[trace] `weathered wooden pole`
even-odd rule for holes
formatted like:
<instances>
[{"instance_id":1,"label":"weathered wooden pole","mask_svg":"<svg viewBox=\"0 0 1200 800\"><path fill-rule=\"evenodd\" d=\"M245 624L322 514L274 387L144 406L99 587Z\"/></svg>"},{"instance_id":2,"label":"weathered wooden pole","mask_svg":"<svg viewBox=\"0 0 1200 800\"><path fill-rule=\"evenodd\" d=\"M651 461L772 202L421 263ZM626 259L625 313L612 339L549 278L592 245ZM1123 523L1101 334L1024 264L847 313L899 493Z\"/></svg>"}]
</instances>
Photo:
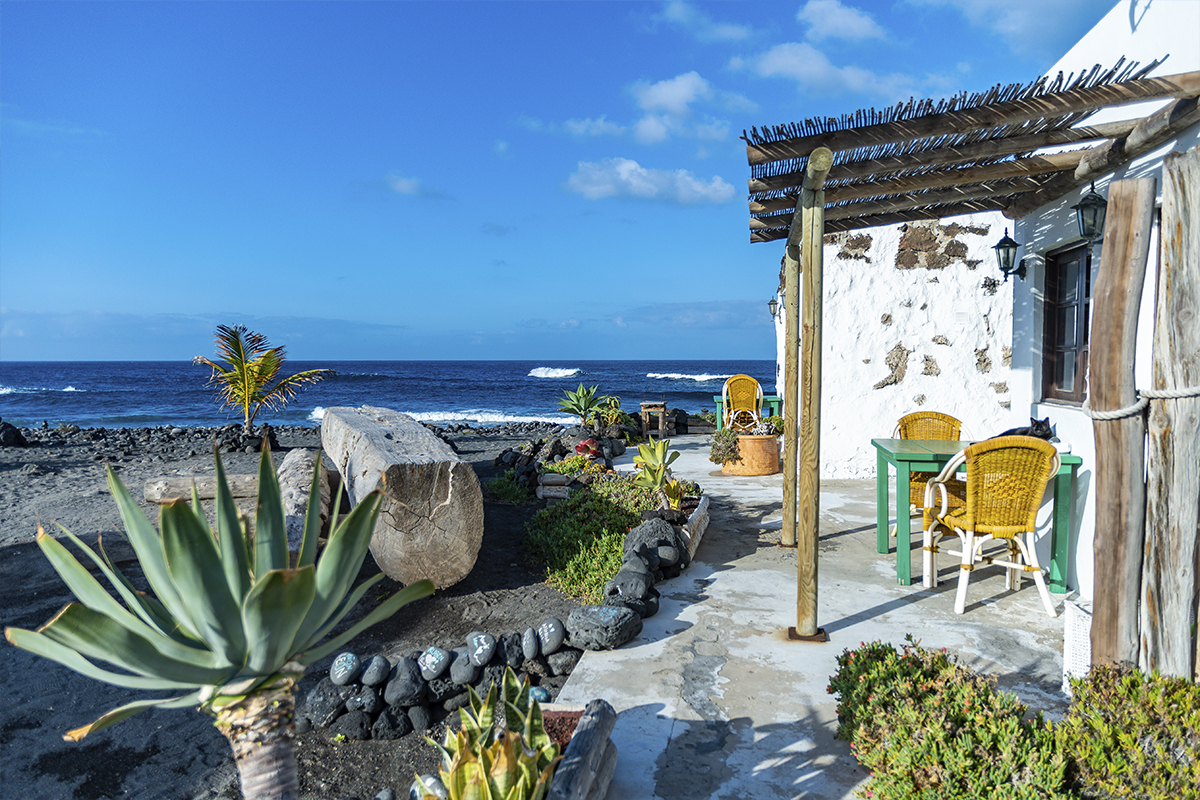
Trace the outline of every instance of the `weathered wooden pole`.
<instances>
[{"instance_id":1,"label":"weathered wooden pole","mask_svg":"<svg viewBox=\"0 0 1200 800\"><path fill-rule=\"evenodd\" d=\"M1103 248L1095 286L1089 370L1089 405L1094 417L1096 515L1094 545L1094 590L1091 654L1093 664L1138 663L1138 610L1144 535L1145 497L1144 469L1145 421L1141 412L1108 419L1103 414L1130 408L1135 404L1134 366L1137 324L1152 227L1156 181L1152 178L1119 180L1110 184Z\"/></svg>"},{"instance_id":2,"label":"weathered wooden pole","mask_svg":"<svg viewBox=\"0 0 1200 800\"><path fill-rule=\"evenodd\" d=\"M1145 672L1156 670L1163 675L1196 679L1197 573L1184 566L1196 564L1200 491L1200 395L1150 400L1145 550L1141 579L1139 667ZM1153 356L1152 390L1158 394L1181 394L1200 385L1200 147L1193 147L1185 154L1169 154L1164 161L1159 274L1157 284Z\"/></svg>"},{"instance_id":3,"label":"weathered wooden pole","mask_svg":"<svg viewBox=\"0 0 1200 800\"><path fill-rule=\"evenodd\" d=\"M784 410L784 488L782 514L781 546L796 547L797 505L797 476L799 445L798 428L799 416L798 400L799 390L800 302L801 289L799 279L801 272L800 242L802 235L801 201L798 197L789 232L784 258L784 313L785 327Z\"/></svg>"},{"instance_id":4,"label":"weathered wooden pole","mask_svg":"<svg viewBox=\"0 0 1200 800\"><path fill-rule=\"evenodd\" d=\"M813 151L808 158L799 204L802 217L801 258L803 265L803 333L801 362L799 484L797 539L797 624L789 633L794 639L827 641L824 631L817 626L819 514L820 416L822 343L821 332L823 291L824 181L832 165L832 151L822 146Z\"/></svg>"}]
</instances>

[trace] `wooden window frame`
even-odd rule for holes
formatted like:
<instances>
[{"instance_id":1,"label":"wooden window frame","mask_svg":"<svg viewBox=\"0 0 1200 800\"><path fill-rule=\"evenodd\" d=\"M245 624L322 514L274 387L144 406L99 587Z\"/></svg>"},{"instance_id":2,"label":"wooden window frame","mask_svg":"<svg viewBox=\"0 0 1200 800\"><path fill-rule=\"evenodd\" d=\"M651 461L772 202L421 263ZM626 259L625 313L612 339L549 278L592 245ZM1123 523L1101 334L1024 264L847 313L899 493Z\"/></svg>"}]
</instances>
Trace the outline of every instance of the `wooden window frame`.
<instances>
[{"instance_id":1,"label":"wooden window frame","mask_svg":"<svg viewBox=\"0 0 1200 800\"><path fill-rule=\"evenodd\" d=\"M1045 265L1044 316L1042 351L1042 397L1047 400L1081 405L1087 396L1087 386L1092 280L1091 249L1086 242L1080 242L1046 255ZM1074 308L1074 327L1071 333L1073 345L1064 344L1067 340L1067 330L1060 330L1064 309ZM1060 363L1067 363L1067 354L1073 355L1074 368L1069 387L1065 387L1066 381L1059 381ZM1065 285L1065 266L1072 263L1079 263L1082 267L1076 271L1074 286ZM1073 303L1067 299L1072 289L1076 299Z\"/></svg>"}]
</instances>

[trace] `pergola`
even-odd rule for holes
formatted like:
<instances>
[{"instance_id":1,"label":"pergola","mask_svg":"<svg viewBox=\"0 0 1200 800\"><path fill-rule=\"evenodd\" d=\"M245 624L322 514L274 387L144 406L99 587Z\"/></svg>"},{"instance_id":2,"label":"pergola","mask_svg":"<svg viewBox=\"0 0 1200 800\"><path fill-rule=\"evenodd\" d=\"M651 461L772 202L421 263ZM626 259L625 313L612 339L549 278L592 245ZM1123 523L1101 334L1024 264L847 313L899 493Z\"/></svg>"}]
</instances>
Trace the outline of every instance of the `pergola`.
<instances>
[{"instance_id":1,"label":"pergola","mask_svg":"<svg viewBox=\"0 0 1200 800\"><path fill-rule=\"evenodd\" d=\"M749 199L751 243L787 239L784 266L786 338L784 510L782 545L798 547L797 626L789 632L794 639L825 640L816 623L821 350L822 244L826 233L993 210L1015 220L1145 155L1200 121L1200 71L1147 78L1163 61L1141 66L1120 60L1112 69L1094 68L1076 77L1059 75L941 100L910 101L888 108L759 128L743 134L750 168ZM1112 213L1134 200L1110 189L1110 212L1100 270L1123 282L1135 277L1122 266L1136 259L1135 249L1147 230L1132 230L1134 213ZM1108 392L1095 374L1103 343L1093 350L1092 409L1113 408L1132 402L1132 336L1109 346L1114 364L1127 356L1128 386L1119 378ZM1098 111L1163 98L1173 101L1147 116L1089 125L1085 121ZM1197 212L1191 206L1180 216L1187 271L1196 272ZM1130 451L1143 448L1134 431L1114 443ZM1122 533L1130 561L1142 543L1138 535ZM1119 481L1141 480L1140 463L1120 471ZM1128 608L1112 610L1118 628L1128 628ZM1136 299L1129 309L1127 300L1109 313L1136 315ZM1109 626L1098 596L1094 625ZM1136 631L1137 579L1132 604ZM1129 518L1128 509L1118 509L1117 518ZM1144 206L1145 187L1135 193ZM1097 497L1103 489L1097 469ZM1094 315L1103 313L1099 296ZM1104 578L1097 563L1097 585ZM1130 570L1123 562L1111 570Z\"/></svg>"}]
</instances>

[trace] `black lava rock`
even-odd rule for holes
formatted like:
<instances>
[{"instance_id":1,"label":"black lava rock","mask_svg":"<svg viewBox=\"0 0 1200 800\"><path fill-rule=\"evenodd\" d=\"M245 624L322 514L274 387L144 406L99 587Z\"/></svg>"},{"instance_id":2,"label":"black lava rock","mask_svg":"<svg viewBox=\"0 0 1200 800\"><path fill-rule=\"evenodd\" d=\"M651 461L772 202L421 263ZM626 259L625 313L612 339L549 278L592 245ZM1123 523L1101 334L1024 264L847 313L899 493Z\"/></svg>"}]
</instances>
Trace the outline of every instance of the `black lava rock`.
<instances>
[{"instance_id":1,"label":"black lava rock","mask_svg":"<svg viewBox=\"0 0 1200 800\"><path fill-rule=\"evenodd\" d=\"M388 705L395 706L415 706L424 700L427 690L427 685L415 660L406 657L399 659L392 669L384 693L384 698Z\"/></svg>"},{"instance_id":2,"label":"black lava rock","mask_svg":"<svg viewBox=\"0 0 1200 800\"><path fill-rule=\"evenodd\" d=\"M330 736L343 735L347 740L364 741L370 738L372 725L370 716L365 711L357 710L348 712L337 719L328 729Z\"/></svg>"},{"instance_id":3,"label":"black lava rock","mask_svg":"<svg viewBox=\"0 0 1200 800\"><path fill-rule=\"evenodd\" d=\"M371 730L372 738L380 740L395 740L407 735L413 731L413 727L406 710L401 708L385 708L376 719Z\"/></svg>"},{"instance_id":4,"label":"black lava rock","mask_svg":"<svg viewBox=\"0 0 1200 800\"><path fill-rule=\"evenodd\" d=\"M607 650L619 647L634 638L642 630L642 619L639 614L627 608L616 606L589 605L578 607L571 611L567 623L570 644L575 647L587 650Z\"/></svg>"}]
</instances>

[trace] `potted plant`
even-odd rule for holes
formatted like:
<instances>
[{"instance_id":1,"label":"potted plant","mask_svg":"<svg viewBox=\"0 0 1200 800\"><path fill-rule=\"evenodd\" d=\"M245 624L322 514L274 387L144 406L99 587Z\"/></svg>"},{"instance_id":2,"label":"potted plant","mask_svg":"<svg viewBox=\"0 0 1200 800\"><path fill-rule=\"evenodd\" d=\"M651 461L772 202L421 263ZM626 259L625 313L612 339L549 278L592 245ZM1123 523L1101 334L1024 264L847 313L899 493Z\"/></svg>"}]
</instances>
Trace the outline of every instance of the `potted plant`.
<instances>
[{"instance_id":1,"label":"potted plant","mask_svg":"<svg viewBox=\"0 0 1200 800\"><path fill-rule=\"evenodd\" d=\"M731 428L723 428L714 434L709 460L721 464L723 473L734 475L770 475L779 472L778 436L782 433L782 419L778 417L769 417L747 432L739 432Z\"/></svg>"}]
</instances>

